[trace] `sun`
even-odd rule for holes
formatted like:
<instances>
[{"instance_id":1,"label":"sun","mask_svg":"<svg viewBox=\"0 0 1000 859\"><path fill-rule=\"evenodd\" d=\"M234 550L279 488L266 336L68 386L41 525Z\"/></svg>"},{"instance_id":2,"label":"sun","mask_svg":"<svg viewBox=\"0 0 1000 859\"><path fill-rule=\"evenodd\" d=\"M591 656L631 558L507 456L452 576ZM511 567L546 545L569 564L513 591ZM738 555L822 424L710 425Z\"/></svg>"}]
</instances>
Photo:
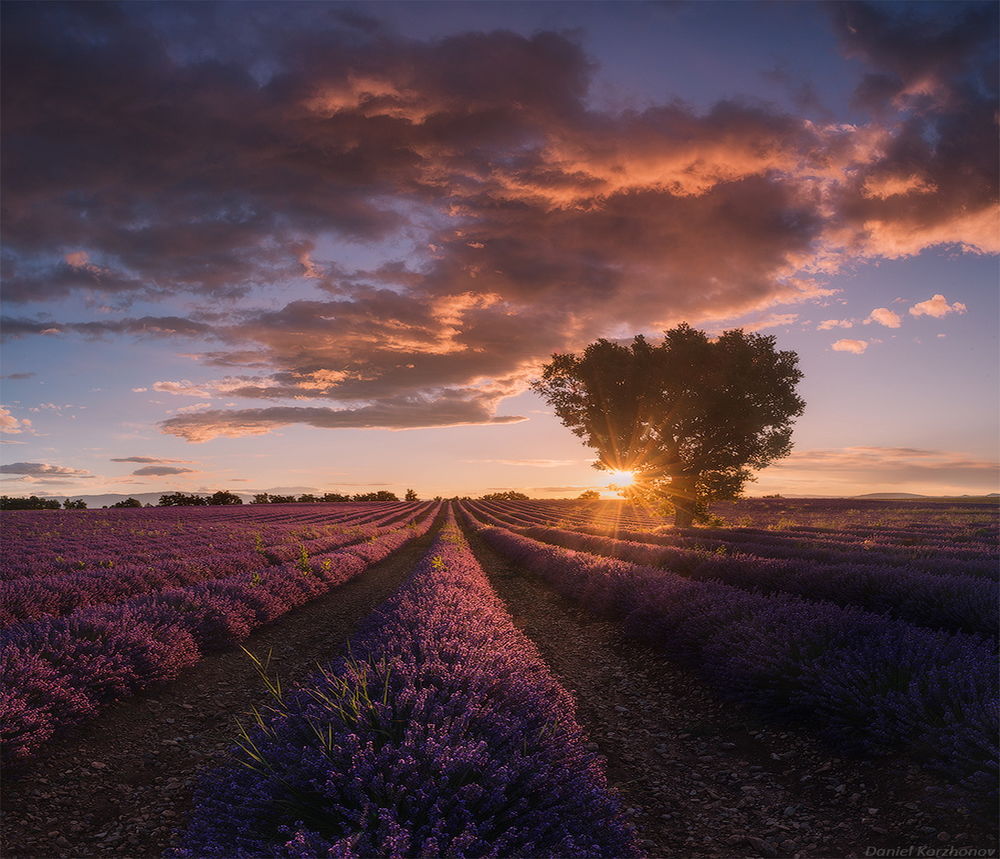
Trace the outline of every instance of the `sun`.
<instances>
[{"instance_id":1,"label":"sun","mask_svg":"<svg viewBox=\"0 0 1000 859\"><path fill-rule=\"evenodd\" d=\"M635 483L635 475L634 471L616 470L608 471L609 479L609 485L613 485L620 488L628 487Z\"/></svg>"}]
</instances>

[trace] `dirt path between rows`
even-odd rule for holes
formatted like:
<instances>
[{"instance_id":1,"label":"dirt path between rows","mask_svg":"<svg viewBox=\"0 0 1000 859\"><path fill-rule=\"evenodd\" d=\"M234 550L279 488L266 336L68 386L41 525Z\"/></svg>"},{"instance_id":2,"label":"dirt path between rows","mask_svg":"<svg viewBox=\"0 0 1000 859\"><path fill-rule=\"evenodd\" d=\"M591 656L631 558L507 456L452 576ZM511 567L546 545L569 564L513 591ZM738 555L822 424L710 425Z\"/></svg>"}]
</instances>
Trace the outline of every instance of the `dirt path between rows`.
<instances>
[{"instance_id":1,"label":"dirt path between rows","mask_svg":"<svg viewBox=\"0 0 1000 859\"><path fill-rule=\"evenodd\" d=\"M694 676L679 669L652 650L623 638L617 624L594 618L554 592L538 578L511 565L467 529L467 535L480 562L517 624L535 643L558 678L577 700L578 718L600 754L606 758L609 778L621 795L638 830L644 851L651 857L864 857L867 849L912 848L914 852L882 855L964 855L947 849L996 847L995 823L955 809L936 807L927 796L933 782L915 767L896 761L867 762L836 757L809 735L762 724L745 710L719 701Z\"/></svg>"},{"instance_id":2,"label":"dirt path between rows","mask_svg":"<svg viewBox=\"0 0 1000 859\"><path fill-rule=\"evenodd\" d=\"M250 660L238 647L208 656L172 682L121 703L51 744L20 771L6 772L2 788L3 826L3 856L7 859L77 858L108 855L140 857L161 855L190 808L192 788L200 768L225 761L236 732L236 720L268 702L267 693ZM394 592L429 546L440 520L430 532L356 578L254 632L243 645L261 658L271 651L270 676L277 675L285 686L310 674L319 662L333 657L368 614Z\"/></svg>"}]
</instances>

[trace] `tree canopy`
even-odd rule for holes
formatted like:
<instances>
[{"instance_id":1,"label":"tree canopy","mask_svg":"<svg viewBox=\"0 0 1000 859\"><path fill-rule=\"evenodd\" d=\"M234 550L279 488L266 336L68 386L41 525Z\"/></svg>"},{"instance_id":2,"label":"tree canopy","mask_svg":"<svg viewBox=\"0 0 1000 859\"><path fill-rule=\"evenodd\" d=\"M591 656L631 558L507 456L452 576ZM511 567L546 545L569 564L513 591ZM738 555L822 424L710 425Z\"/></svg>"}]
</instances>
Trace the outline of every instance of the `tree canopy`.
<instances>
[{"instance_id":1,"label":"tree canopy","mask_svg":"<svg viewBox=\"0 0 1000 859\"><path fill-rule=\"evenodd\" d=\"M34 495L26 498L22 497L13 497L2 495L0 498L0 510L29 510L52 509L60 509L60 502L56 499L41 498Z\"/></svg>"},{"instance_id":2,"label":"tree canopy","mask_svg":"<svg viewBox=\"0 0 1000 859\"><path fill-rule=\"evenodd\" d=\"M114 503L109 506L112 508L142 508L142 503L133 497L130 497Z\"/></svg>"},{"instance_id":3,"label":"tree canopy","mask_svg":"<svg viewBox=\"0 0 1000 859\"><path fill-rule=\"evenodd\" d=\"M511 501L530 500L527 494L512 490L510 491L501 491L485 494L480 497L480 500L489 501Z\"/></svg>"},{"instance_id":4,"label":"tree canopy","mask_svg":"<svg viewBox=\"0 0 1000 859\"><path fill-rule=\"evenodd\" d=\"M709 502L737 496L755 471L791 452L792 418L802 414L805 404L795 391L802 377L796 352L776 350L776 338L733 329L714 339L684 323L666 332L663 341L656 345L637 335L628 346L602 339L586 347L582 354L556 354L532 387L547 400L563 423L600 455L595 468L631 472L636 476L634 494L662 501L675 512L675 524L683 527L706 515Z\"/></svg>"}]
</instances>

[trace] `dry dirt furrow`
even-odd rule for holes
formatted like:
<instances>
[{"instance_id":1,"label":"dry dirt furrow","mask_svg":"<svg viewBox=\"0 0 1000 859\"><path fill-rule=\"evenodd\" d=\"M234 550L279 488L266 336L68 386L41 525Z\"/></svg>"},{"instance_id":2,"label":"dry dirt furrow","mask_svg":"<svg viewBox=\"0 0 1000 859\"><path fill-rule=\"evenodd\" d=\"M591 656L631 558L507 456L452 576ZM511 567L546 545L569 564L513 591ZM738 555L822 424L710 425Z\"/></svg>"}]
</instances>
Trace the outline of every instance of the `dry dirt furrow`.
<instances>
[{"instance_id":1,"label":"dry dirt furrow","mask_svg":"<svg viewBox=\"0 0 1000 859\"><path fill-rule=\"evenodd\" d=\"M944 855L948 853L916 852L921 848L996 848L994 824L953 807L943 808L930 801L931 780L914 767L898 761L861 761L837 757L807 734L762 724L744 709L721 702L690 674L675 667L656 652L623 638L618 624L595 618L554 592L538 578L508 563L469 531L468 536L481 564L518 625L536 644L553 671L577 700L578 718L605 759L610 780L618 788L639 831L644 850L653 857L864 857L867 849L913 848L912 855Z\"/></svg>"},{"instance_id":2,"label":"dry dirt furrow","mask_svg":"<svg viewBox=\"0 0 1000 859\"><path fill-rule=\"evenodd\" d=\"M199 769L224 761L235 736L237 719L268 702L266 691L249 658L237 647L205 657L176 680L114 706L93 721L56 740L20 770L7 773L2 787L3 823L3 855L9 859L39 859L112 855L133 857L160 856L190 807L191 793ZM272 652L269 674L278 676L284 685L303 679L321 662L334 657L362 620L400 585L430 543L437 526L426 535L354 579L252 633L243 646L260 656Z\"/></svg>"}]
</instances>

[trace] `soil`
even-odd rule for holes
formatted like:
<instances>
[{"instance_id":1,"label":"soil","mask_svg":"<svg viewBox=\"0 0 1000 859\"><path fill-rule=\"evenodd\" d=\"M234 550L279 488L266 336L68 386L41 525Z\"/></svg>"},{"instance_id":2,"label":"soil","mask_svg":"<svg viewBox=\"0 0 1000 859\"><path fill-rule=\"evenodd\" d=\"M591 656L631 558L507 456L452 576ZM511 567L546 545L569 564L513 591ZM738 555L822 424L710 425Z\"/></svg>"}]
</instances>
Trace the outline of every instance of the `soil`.
<instances>
[{"instance_id":1,"label":"soil","mask_svg":"<svg viewBox=\"0 0 1000 859\"><path fill-rule=\"evenodd\" d=\"M176 679L109 708L101 716L53 741L25 766L5 772L2 788L2 855L8 859L82 859L93 856L145 857L162 855L189 810L199 769L225 762L237 732L237 721L268 702L269 695L252 662L238 647L206 656ZM428 547L437 528L355 578L252 633L242 645L263 660L270 651L269 676L279 678L284 686L300 681L338 653L362 620L398 588Z\"/></svg>"},{"instance_id":2,"label":"soil","mask_svg":"<svg viewBox=\"0 0 1000 859\"><path fill-rule=\"evenodd\" d=\"M961 855L959 848L996 849L995 821L933 800L941 785L915 766L899 760L862 760L839 757L806 732L763 724L750 712L716 698L694 675L671 664L662 654L623 637L619 624L592 616L555 592L537 577L511 565L471 532L466 532L477 557L520 629L534 641L552 670L577 701L578 719L605 760L610 782L618 790L640 836L643 852L654 857L863 857L887 849L913 851L886 855Z\"/></svg>"}]
</instances>

